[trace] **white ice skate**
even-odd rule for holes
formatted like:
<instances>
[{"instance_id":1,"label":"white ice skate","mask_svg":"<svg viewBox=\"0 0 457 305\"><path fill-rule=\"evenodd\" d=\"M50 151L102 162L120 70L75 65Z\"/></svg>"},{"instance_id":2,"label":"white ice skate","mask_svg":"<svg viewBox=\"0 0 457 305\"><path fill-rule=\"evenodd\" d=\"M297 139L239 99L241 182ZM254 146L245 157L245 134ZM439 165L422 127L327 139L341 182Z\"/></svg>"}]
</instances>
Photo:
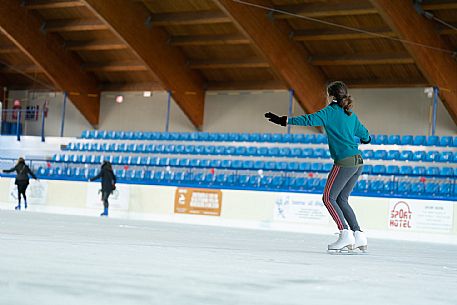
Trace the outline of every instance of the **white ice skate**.
<instances>
[{"instance_id":1,"label":"white ice skate","mask_svg":"<svg viewBox=\"0 0 457 305\"><path fill-rule=\"evenodd\" d=\"M362 252L366 252L367 250L367 239L365 233L361 231L355 231L354 234L355 241L354 246L354 250L357 249L361 250Z\"/></svg>"},{"instance_id":2,"label":"white ice skate","mask_svg":"<svg viewBox=\"0 0 457 305\"><path fill-rule=\"evenodd\" d=\"M338 240L332 244L328 245L328 251L331 252L343 252L347 251L348 252L353 250L354 245L355 241L353 233L351 230L343 229L345 230L340 231Z\"/></svg>"}]
</instances>

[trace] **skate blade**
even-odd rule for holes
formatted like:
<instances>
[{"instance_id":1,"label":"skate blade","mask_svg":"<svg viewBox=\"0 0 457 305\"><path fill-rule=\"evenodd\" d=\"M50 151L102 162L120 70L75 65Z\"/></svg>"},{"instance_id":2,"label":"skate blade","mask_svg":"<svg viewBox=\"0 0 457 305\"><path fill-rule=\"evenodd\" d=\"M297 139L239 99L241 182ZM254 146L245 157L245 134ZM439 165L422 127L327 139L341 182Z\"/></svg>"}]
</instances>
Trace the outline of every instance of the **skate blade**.
<instances>
[{"instance_id":1,"label":"skate blade","mask_svg":"<svg viewBox=\"0 0 457 305\"><path fill-rule=\"evenodd\" d=\"M353 245L348 245L340 249L329 249L326 251L330 254L350 254L355 253L354 250Z\"/></svg>"}]
</instances>

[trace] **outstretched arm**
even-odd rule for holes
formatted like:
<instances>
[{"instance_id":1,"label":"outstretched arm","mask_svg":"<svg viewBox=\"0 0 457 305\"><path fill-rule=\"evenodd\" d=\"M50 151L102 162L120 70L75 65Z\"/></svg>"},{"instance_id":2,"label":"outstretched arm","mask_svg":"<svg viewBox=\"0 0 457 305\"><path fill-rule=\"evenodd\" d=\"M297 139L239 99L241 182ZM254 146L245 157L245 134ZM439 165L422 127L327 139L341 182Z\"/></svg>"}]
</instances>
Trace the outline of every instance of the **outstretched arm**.
<instances>
[{"instance_id":1,"label":"outstretched arm","mask_svg":"<svg viewBox=\"0 0 457 305\"><path fill-rule=\"evenodd\" d=\"M28 173L31 177L32 176L33 179L37 180L37 177L36 176L28 166L27 169Z\"/></svg>"},{"instance_id":2,"label":"outstretched arm","mask_svg":"<svg viewBox=\"0 0 457 305\"><path fill-rule=\"evenodd\" d=\"M99 174L94 177L93 177L88 180L93 181L94 181L101 178L102 174L101 170L99 173Z\"/></svg>"},{"instance_id":3,"label":"outstretched arm","mask_svg":"<svg viewBox=\"0 0 457 305\"><path fill-rule=\"evenodd\" d=\"M5 170L2 171L5 173L11 173L15 171L16 171L16 167L13 167L13 168Z\"/></svg>"},{"instance_id":4,"label":"outstretched arm","mask_svg":"<svg viewBox=\"0 0 457 305\"><path fill-rule=\"evenodd\" d=\"M327 122L328 115L328 111L327 108L325 108L313 114L307 114L295 117L288 118L287 123L291 125L310 126L325 126Z\"/></svg>"}]
</instances>

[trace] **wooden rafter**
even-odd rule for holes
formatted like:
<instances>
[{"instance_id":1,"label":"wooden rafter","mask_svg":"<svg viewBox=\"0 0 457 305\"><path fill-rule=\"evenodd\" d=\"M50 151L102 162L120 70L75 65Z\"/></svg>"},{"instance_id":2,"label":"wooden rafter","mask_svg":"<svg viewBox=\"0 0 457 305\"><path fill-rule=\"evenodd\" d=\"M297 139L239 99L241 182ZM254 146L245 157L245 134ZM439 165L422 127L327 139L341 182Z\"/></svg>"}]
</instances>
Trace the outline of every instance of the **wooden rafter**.
<instances>
[{"instance_id":1,"label":"wooden rafter","mask_svg":"<svg viewBox=\"0 0 457 305\"><path fill-rule=\"evenodd\" d=\"M115 50L128 49L128 46L123 42L119 40L87 40L83 41L65 41L65 45L68 50L79 51L92 51L111 50Z\"/></svg>"},{"instance_id":2,"label":"wooden rafter","mask_svg":"<svg viewBox=\"0 0 457 305\"><path fill-rule=\"evenodd\" d=\"M234 44L239 45L246 44L250 44L250 41L244 36L240 34L229 34L227 35L203 35L181 36L175 36L170 39L170 44L176 46L189 46L210 45L230 45Z\"/></svg>"},{"instance_id":3,"label":"wooden rafter","mask_svg":"<svg viewBox=\"0 0 457 305\"><path fill-rule=\"evenodd\" d=\"M359 54L342 55L316 56L310 57L310 61L313 65L320 66L327 66L350 65L371 65L390 64L388 65L397 64L414 64L414 60L408 53L404 52L394 53L385 54L381 53Z\"/></svg>"},{"instance_id":4,"label":"wooden rafter","mask_svg":"<svg viewBox=\"0 0 457 305\"><path fill-rule=\"evenodd\" d=\"M211 81L206 84L207 90L284 90L288 88L283 82L276 80L269 80L267 81Z\"/></svg>"},{"instance_id":5,"label":"wooden rafter","mask_svg":"<svg viewBox=\"0 0 457 305\"><path fill-rule=\"evenodd\" d=\"M151 23L156 26L177 25L185 25L206 24L227 23L231 22L230 18L221 12L219 11L201 11L197 12L187 12L171 13L167 13L155 14L151 15Z\"/></svg>"},{"instance_id":6,"label":"wooden rafter","mask_svg":"<svg viewBox=\"0 0 457 305\"><path fill-rule=\"evenodd\" d=\"M164 89L160 83L158 82L144 82L140 83L104 83L100 84L100 89L103 91L116 91L120 92L125 91L163 91Z\"/></svg>"},{"instance_id":7,"label":"wooden rafter","mask_svg":"<svg viewBox=\"0 0 457 305\"><path fill-rule=\"evenodd\" d=\"M84 72L80 68L81 62L72 54L66 51L61 40L53 34L45 34L40 30L41 22L40 18L32 12L29 11L16 0L2 0L0 7L0 31L6 36L43 71L58 89L69 92L78 92L79 95L70 97L74 104L92 125L98 125L100 104L99 97L99 91L97 87L97 83L93 76ZM21 20L21 26L18 26L18 20Z\"/></svg>"},{"instance_id":8,"label":"wooden rafter","mask_svg":"<svg viewBox=\"0 0 457 305\"><path fill-rule=\"evenodd\" d=\"M325 106L325 101L324 90L326 79L321 70L311 65L306 59L308 56L303 48L296 42L290 40L288 34L290 30L286 23L280 21L274 22L261 10L240 4L230 0L215 0L220 8L225 11L227 15L231 17L236 26L249 38L260 54L262 54L270 65L273 70L281 79L288 88L293 88L299 102L307 113L311 113L317 111ZM264 5L271 5L271 3L260 2Z\"/></svg>"},{"instance_id":9,"label":"wooden rafter","mask_svg":"<svg viewBox=\"0 0 457 305\"><path fill-rule=\"evenodd\" d=\"M82 66L85 71L98 72L121 72L144 71L148 71L147 67L142 62L136 61L119 61L121 62L93 63L86 63L82 65Z\"/></svg>"},{"instance_id":10,"label":"wooden rafter","mask_svg":"<svg viewBox=\"0 0 457 305\"><path fill-rule=\"evenodd\" d=\"M457 125L457 61L453 57L451 52L440 51L443 50L451 50L450 46L440 37L435 29L434 24L416 12L411 2L406 0L370 0L372 2L388 25L404 40L414 42L414 44L408 43L403 43L415 60L416 64L428 81L432 84L441 88L440 93L443 102L454 121Z\"/></svg>"},{"instance_id":11,"label":"wooden rafter","mask_svg":"<svg viewBox=\"0 0 457 305\"><path fill-rule=\"evenodd\" d=\"M65 8L80 7L85 5L80 1L78 0L29 0L25 2L25 7L28 9L34 10L53 9Z\"/></svg>"},{"instance_id":12,"label":"wooden rafter","mask_svg":"<svg viewBox=\"0 0 457 305\"><path fill-rule=\"evenodd\" d=\"M157 27L147 27L148 21L151 21L150 14L142 3L120 0L101 1L95 0L84 0L85 5L112 30L121 40L127 44L130 48L156 76L163 86L164 89L172 91L174 99L191 121L198 129L203 125L204 102L204 86L201 77L187 66L185 57L178 48L172 46L168 43L169 39L168 35L161 29Z\"/></svg>"},{"instance_id":13,"label":"wooden rafter","mask_svg":"<svg viewBox=\"0 0 457 305\"><path fill-rule=\"evenodd\" d=\"M270 67L269 63L263 60L256 58L249 58L245 59L234 59L214 60L208 59L210 60L199 60L189 61L189 67L193 69L213 69L236 68L268 68Z\"/></svg>"},{"instance_id":14,"label":"wooden rafter","mask_svg":"<svg viewBox=\"0 0 457 305\"><path fill-rule=\"evenodd\" d=\"M44 31L49 32L61 32L84 31L91 31L106 30L110 28L108 26L98 19L92 18L94 19L73 19L53 20L47 21L41 26Z\"/></svg>"}]
</instances>

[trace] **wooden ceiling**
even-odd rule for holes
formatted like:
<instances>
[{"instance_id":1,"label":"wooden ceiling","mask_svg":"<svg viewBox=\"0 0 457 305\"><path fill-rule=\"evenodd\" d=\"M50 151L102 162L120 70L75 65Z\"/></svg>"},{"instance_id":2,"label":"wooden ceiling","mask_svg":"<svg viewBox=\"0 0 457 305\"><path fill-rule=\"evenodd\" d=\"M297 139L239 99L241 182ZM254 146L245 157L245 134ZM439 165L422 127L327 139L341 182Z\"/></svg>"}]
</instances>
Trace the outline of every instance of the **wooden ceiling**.
<instances>
[{"instance_id":1,"label":"wooden ceiling","mask_svg":"<svg viewBox=\"0 0 457 305\"><path fill-rule=\"evenodd\" d=\"M379 3L388 2L400 2L409 6L410 11L414 11L411 0L247 0L244 1L292 13L295 16L256 8L230 0L2 0L0 4L0 31L0 83L11 89L45 89L70 91L81 100L74 103L94 126L98 121L97 104L93 97L105 90L115 91L170 90L179 105L197 127L203 123L204 91L209 90L282 89L294 88L299 101L307 112L313 112L323 105L315 100L323 95L325 83L332 80L343 80L353 87L371 88L424 86L440 84L439 77L424 70L423 63L412 49L400 41L387 38L417 39L401 32L386 15ZM452 25L457 26L457 0L423 0L422 7ZM419 16L436 36L444 48L457 51L457 31ZM443 55L441 51L428 49L429 61ZM380 35L368 34L324 23L328 22ZM322 22L303 19L295 15L315 18ZM447 89L457 97L455 86ZM454 102L454 96L446 96L450 103ZM420 35L420 27L414 30Z\"/></svg>"}]
</instances>

